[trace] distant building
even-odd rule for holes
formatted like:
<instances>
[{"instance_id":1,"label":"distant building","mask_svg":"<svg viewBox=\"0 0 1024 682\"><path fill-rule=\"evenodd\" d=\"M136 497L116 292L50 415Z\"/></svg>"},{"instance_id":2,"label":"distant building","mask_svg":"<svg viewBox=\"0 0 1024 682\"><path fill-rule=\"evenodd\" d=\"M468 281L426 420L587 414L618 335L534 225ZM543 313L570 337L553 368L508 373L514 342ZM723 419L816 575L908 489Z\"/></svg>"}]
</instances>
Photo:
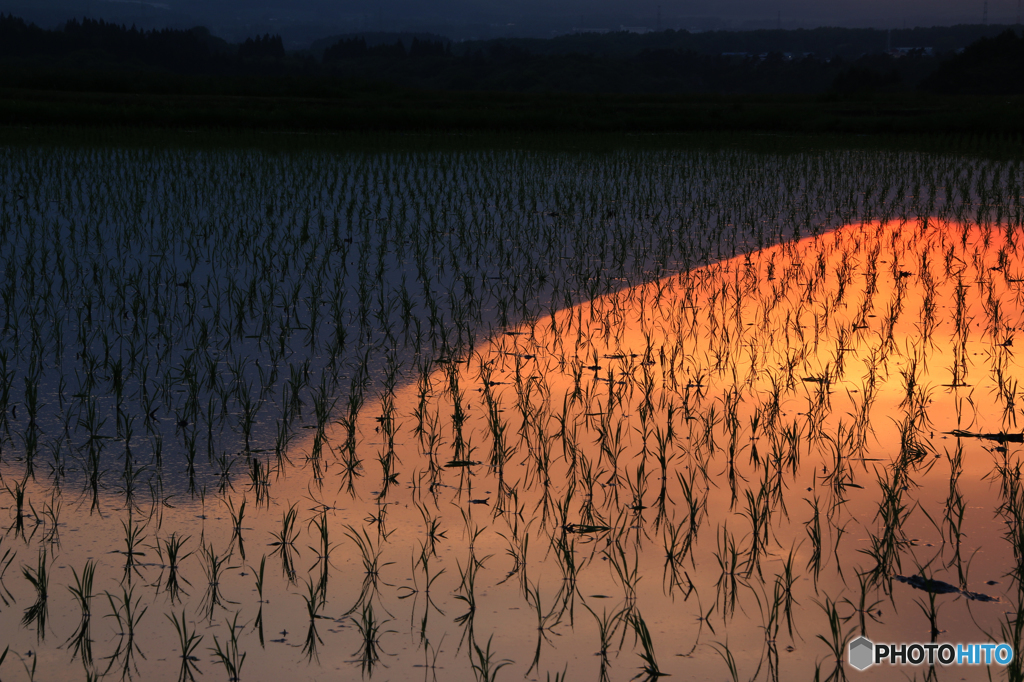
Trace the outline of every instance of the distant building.
<instances>
[{"instance_id":1,"label":"distant building","mask_svg":"<svg viewBox=\"0 0 1024 682\"><path fill-rule=\"evenodd\" d=\"M653 32L655 30L648 27L624 26L620 25L620 31L625 32L640 34L645 34Z\"/></svg>"}]
</instances>

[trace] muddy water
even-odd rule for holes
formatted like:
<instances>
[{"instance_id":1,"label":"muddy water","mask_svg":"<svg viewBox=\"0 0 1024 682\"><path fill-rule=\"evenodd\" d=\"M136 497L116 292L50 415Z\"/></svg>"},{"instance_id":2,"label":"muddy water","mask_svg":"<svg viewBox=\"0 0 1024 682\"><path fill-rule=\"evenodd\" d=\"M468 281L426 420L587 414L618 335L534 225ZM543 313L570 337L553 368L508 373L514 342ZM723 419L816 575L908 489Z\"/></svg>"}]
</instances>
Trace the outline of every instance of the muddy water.
<instances>
[{"instance_id":1,"label":"muddy water","mask_svg":"<svg viewBox=\"0 0 1024 682\"><path fill-rule=\"evenodd\" d=\"M98 501L27 480L21 524L10 494L9 527L0 552L12 551L0 624L11 650L0 670L16 677L79 678L90 672L175 679L183 668L172 613L201 639L184 674L223 677L230 672L213 648L226 652L234 633L244 678L362 676L378 679L515 679L628 679L658 670L682 679L723 679L734 664L740 678L808 679L840 670L869 679L889 679L892 668L853 672L834 653L862 632L877 642L1002 642L1021 600L1012 530L1020 527L1018 361L1013 342L1021 322L1023 265L1016 233L967 225L925 222L850 225L820 237L764 250L588 302L498 334L463 358L439 358L360 413L354 444L341 424L305 442L292 443L288 462L269 462L266 486L239 474L224 488L188 498L126 500L113 491ZM68 588L90 559L97 564L89 636L74 643L82 612ZM25 616L37 595L23 571L35 572L41 550L50 575L45 621ZM186 538L173 590L166 547L172 535ZM969 679L985 670L936 669L940 679ZM245 513L237 529L231 513L245 501ZM265 557L262 600L255 586ZM44 510L61 505L57 526ZM293 534L282 523L294 506Z\"/></svg>"}]
</instances>

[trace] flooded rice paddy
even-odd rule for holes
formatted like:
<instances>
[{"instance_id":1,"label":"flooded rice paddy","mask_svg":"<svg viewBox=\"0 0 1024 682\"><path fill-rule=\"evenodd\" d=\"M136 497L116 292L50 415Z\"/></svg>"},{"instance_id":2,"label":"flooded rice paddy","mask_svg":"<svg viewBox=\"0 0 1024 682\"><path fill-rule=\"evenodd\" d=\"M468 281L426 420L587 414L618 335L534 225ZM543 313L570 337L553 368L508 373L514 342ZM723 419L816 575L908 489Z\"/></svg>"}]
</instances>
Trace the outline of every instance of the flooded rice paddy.
<instances>
[{"instance_id":1,"label":"flooded rice paddy","mask_svg":"<svg viewBox=\"0 0 1024 682\"><path fill-rule=\"evenodd\" d=\"M1007 642L1020 648L1024 515L1020 367L1013 342L1024 323L1021 164L904 153L830 151L769 155L734 149L618 153L448 152L353 154L10 147L0 152L4 322L0 346L0 621L3 679L297 679L463 680L765 679L1018 678L1019 667L876 666L859 673L844 661L848 642L862 634L877 642Z\"/></svg>"}]
</instances>

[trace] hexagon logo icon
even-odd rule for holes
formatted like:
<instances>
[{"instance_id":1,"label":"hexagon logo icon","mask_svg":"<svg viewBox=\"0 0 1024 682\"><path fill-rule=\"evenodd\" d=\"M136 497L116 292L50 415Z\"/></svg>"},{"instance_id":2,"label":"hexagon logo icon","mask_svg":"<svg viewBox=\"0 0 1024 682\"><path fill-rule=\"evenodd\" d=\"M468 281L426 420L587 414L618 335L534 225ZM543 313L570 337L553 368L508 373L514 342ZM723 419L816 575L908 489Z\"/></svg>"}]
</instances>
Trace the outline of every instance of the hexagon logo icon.
<instances>
[{"instance_id":1,"label":"hexagon logo icon","mask_svg":"<svg viewBox=\"0 0 1024 682\"><path fill-rule=\"evenodd\" d=\"M862 635L849 643L848 658L848 663L859 671L863 671L873 664L873 654L874 646L872 642Z\"/></svg>"}]
</instances>

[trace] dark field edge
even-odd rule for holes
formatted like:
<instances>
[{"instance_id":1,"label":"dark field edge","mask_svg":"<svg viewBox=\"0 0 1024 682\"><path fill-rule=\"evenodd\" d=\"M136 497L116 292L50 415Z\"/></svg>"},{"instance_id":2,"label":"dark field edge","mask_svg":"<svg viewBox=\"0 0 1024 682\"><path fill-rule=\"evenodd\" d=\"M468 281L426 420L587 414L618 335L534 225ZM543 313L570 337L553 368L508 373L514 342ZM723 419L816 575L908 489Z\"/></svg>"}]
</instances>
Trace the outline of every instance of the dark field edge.
<instances>
[{"instance_id":1,"label":"dark field edge","mask_svg":"<svg viewBox=\"0 0 1024 682\"><path fill-rule=\"evenodd\" d=\"M514 148L599 152L631 147L642 148L740 146L757 152L784 153L829 148L850 148L976 155L994 158L1024 158L1024 97L948 98L914 95L852 101L819 96L646 96L486 93L451 93L376 89L327 98L183 94L41 91L0 88L0 143L134 146L257 147L274 150L489 149Z\"/></svg>"}]
</instances>

